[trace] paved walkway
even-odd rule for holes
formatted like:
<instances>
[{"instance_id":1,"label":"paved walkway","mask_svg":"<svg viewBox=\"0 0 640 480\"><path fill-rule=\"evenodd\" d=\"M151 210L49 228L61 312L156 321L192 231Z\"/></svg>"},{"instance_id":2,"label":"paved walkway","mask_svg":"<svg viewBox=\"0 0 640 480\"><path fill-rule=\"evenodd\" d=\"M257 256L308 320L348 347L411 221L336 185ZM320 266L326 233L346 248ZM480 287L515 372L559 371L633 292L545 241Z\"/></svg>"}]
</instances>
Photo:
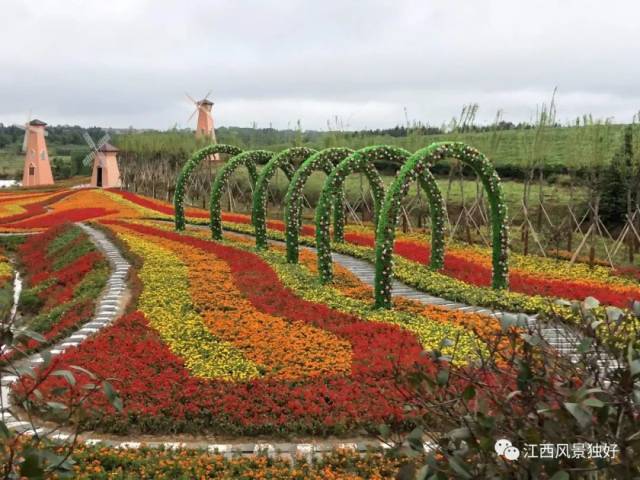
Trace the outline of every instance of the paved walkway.
<instances>
[{"instance_id":1,"label":"paved walkway","mask_svg":"<svg viewBox=\"0 0 640 480\"><path fill-rule=\"evenodd\" d=\"M568 326L557 323L541 322L536 315L525 314L528 328L538 333L547 344L564 356L568 356L571 360L575 361L582 356L578 349L581 341L581 337L578 332ZM510 312L493 311L482 307L472 306L454 302L425 293L394 279L392 283L392 296L402 296L429 305L435 305L454 310L490 315L499 319L506 313L516 315ZM374 286L375 268L370 262L339 253L332 252L333 260L349 270L363 282L370 286ZM596 360L600 368L601 373L606 376L612 370L618 367L618 362L606 355L601 355ZM302 247L314 251L313 247Z\"/></svg>"},{"instance_id":2,"label":"paved walkway","mask_svg":"<svg viewBox=\"0 0 640 480\"><path fill-rule=\"evenodd\" d=\"M559 323L540 322L536 315L525 314L528 328L539 334L546 343L561 355L569 357L573 361L577 361L583 354L579 352L579 346L581 342L581 336L576 330ZM394 279L392 283L392 296L402 296L429 305L435 305L454 310L490 315L499 319L506 313L516 315L510 312L493 311L482 307L472 306L454 302L425 293ZM349 270L363 282L371 286L374 286L375 268L371 263L366 261L342 254L332 252L333 260ZM591 359L597 362L601 374L605 377L618 367L618 361L605 354L596 355L594 351L591 355ZM314 251L313 247L302 247Z\"/></svg>"}]
</instances>

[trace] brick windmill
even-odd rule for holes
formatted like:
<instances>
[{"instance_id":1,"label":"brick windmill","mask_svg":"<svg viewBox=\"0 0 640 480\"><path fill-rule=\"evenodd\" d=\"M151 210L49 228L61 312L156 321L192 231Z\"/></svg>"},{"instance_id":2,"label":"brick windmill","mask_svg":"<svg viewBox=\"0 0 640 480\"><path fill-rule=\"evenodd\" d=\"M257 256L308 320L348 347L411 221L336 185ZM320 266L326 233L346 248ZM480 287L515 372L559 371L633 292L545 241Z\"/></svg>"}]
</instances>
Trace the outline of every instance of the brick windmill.
<instances>
[{"instance_id":1,"label":"brick windmill","mask_svg":"<svg viewBox=\"0 0 640 480\"><path fill-rule=\"evenodd\" d=\"M202 100L197 101L187 94L186 95L190 102L194 104L195 108L188 120L189 123L196 113L198 114L197 125L195 133L196 138L205 138L210 139L212 143L217 143L215 133L214 123L213 121L212 110L214 103L207 99L211 93L210 91Z\"/></svg>"},{"instance_id":2,"label":"brick windmill","mask_svg":"<svg viewBox=\"0 0 640 480\"><path fill-rule=\"evenodd\" d=\"M24 126L19 125L17 126L25 130L22 151L25 155L25 161L22 185L24 187L30 187L50 185L54 184L45 138L48 132L45 131L46 123L37 119L31 120L28 119Z\"/></svg>"}]
</instances>

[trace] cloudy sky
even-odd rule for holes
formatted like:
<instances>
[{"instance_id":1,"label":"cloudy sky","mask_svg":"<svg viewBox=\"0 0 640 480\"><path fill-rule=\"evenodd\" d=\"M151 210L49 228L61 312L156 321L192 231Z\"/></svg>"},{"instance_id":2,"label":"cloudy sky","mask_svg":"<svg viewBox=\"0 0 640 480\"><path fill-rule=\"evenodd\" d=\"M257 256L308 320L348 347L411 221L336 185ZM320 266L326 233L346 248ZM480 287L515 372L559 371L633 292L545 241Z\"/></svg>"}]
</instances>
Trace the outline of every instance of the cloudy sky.
<instances>
[{"instance_id":1,"label":"cloudy sky","mask_svg":"<svg viewBox=\"0 0 640 480\"><path fill-rule=\"evenodd\" d=\"M339 117L345 128L382 128L404 123L406 107L408 118L437 126L457 115L464 104L479 103L479 122L489 122L501 108L507 121L531 120L538 105L548 101L556 85L558 117L564 121L587 112L626 123L640 107L639 21L640 3L635 0L535 0L394 0L390 1L310 0L107 0L4 0L0 5L0 123L23 122L29 110L48 123L150 128L185 127L192 109L185 97L185 91L198 98L211 89L217 125L288 127L299 120L304 128L327 129L327 120Z\"/></svg>"}]
</instances>

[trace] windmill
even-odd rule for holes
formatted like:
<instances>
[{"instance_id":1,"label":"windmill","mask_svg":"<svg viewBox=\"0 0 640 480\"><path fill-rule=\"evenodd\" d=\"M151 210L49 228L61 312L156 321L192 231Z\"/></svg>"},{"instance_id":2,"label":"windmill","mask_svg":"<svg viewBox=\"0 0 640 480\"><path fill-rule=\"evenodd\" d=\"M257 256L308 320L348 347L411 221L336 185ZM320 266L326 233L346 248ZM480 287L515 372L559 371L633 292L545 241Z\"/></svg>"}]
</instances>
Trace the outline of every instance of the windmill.
<instances>
[{"instance_id":1,"label":"windmill","mask_svg":"<svg viewBox=\"0 0 640 480\"><path fill-rule=\"evenodd\" d=\"M31 115L30 111L25 125L15 125L25 131L22 148L22 151L25 155L25 163L23 173L23 179L22 183L23 187L50 185L54 183L45 139L47 132L45 131L46 123L37 119L30 120Z\"/></svg>"},{"instance_id":2,"label":"windmill","mask_svg":"<svg viewBox=\"0 0 640 480\"><path fill-rule=\"evenodd\" d=\"M197 112L198 115L197 124L195 134L196 138L207 138L211 139L212 143L216 143L215 131L212 113L212 110L214 103L208 99L211 92L210 90L202 100L197 101L188 94L185 94L188 100L196 107L186 122L190 122Z\"/></svg>"},{"instance_id":3,"label":"windmill","mask_svg":"<svg viewBox=\"0 0 640 480\"><path fill-rule=\"evenodd\" d=\"M83 132L83 138L90 148L90 151L83 160L83 165L87 166L93 162L93 166L90 187L103 188L115 188L120 187L121 182L117 158L118 149L109 143L110 135L106 133L96 144L87 132Z\"/></svg>"},{"instance_id":4,"label":"windmill","mask_svg":"<svg viewBox=\"0 0 640 480\"><path fill-rule=\"evenodd\" d=\"M22 146L21 153L26 153L29 134L31 132L35 132L35 127L30 125L31 121L31 112L30 110L27 116L27 119L24 125L20 124L13 124L13 126L25 131L24 132L23 144ZM48 132L44 130L44 137L48 136Z\"/></svg>"},{"instance_id":5,"label":"windmill","mask_svg":"<svg viewBox=\"0 0 640 480\"><path fill-rule=\"evenodd\" d=\"M104 145L108 143L110 139L110 135L106 134L99 140L97 146L96 144L88 133L85 130L82 135L90 150L83 160L83 166L88 166L93 163L95 159L101 155L100 148Z\"/></svg>"}]
</instances>

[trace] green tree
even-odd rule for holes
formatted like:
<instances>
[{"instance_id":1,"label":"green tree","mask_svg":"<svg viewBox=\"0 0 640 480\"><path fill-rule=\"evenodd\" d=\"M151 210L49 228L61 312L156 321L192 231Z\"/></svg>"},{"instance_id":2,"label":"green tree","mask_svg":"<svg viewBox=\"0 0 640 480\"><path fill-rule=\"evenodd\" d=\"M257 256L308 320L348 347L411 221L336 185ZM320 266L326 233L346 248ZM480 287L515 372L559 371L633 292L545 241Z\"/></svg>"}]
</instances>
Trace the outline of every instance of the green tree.
<instances>
[{"instance_id":1,"label":"green tree","mask_svg":"<svg viewBox=\"0 0 640 480\"><path fill-rule=\"evenodd\" d=\"M84 165L83 161L86 156L87 152L86 150L74 150L71 154L71 165L72 175L89 175L91 171L91 165Z\"/></svg>"},{"instance_id":2,"label":"green tree","mask_svg":"<svg viewBox=\"0 0 640 480\"><path fill-rule=\"evenodd\" d=\"M52 172L55 180L57 180L70 178L72 175L72 166L61 157L54 157L52 163Z\"/></svg>"},{"instance_id":3,"label":"green tree","mask_svg":"<svg viewBox=\"0 0 640 480\"><path fill-rule=\"evenodd\" d=\"M603 222L609 227L618 227L624 224L626 220L624 215L628 212L630 205L631 192L635 171L634 173L633 159L634 155L633 148L633 131L631 126L627 126L624 132L622 144L613 157L610 166L603 171L601 188L602 196L600 207L600 212Z\"/></svg>"}]
</instances>

